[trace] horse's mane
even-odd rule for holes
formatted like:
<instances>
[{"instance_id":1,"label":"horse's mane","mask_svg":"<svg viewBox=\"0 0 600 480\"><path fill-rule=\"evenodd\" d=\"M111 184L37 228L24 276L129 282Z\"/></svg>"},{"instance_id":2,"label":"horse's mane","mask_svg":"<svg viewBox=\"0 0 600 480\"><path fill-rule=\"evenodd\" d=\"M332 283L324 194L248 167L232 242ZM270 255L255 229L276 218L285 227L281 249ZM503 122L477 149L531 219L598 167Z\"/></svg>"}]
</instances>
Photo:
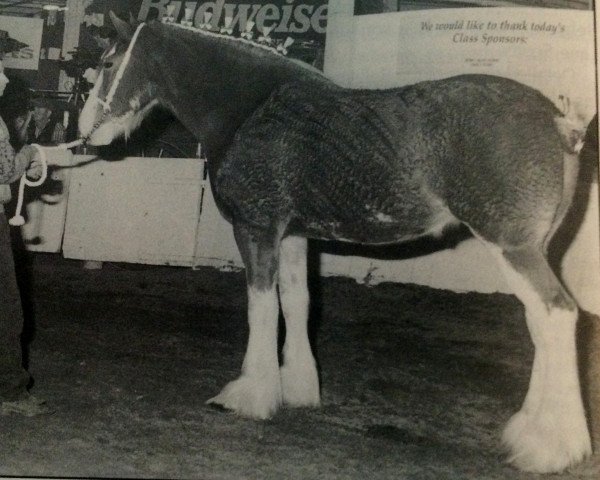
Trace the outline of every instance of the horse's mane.
<instances>
[{"instance_id":1,"label":"horse's mane","mask_svg":"<svg viewBox=\"0 0 600 480\"><path fill-rule=\"evenodd\" d=\"M166 34L171 34L176 35L180 33L193 39L199 36L203 37L217 43L222 42L240 50L240 53L250 54L268 60L275 61L288 62L292 65L298 66L310 73L325 78L322 71L303 61L290 57L288 57L279 52L276 47L244 38L205 29L182 25L177 23L165 23L158 21L152 21L148 25L163 28Z\"/></svg>"}]
</instances>

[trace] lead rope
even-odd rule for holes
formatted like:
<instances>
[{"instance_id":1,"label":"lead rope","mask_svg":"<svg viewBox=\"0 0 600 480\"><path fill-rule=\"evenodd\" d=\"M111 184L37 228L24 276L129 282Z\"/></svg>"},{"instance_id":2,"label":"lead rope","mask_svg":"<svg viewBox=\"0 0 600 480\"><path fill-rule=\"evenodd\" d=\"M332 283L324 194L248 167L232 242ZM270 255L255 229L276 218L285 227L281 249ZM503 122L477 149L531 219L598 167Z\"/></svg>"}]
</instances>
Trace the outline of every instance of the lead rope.
<instances>
[{"instance_id":1,"label":"lead rope","mask_svg":"<svg viewBox=\"0 0 600 480\"><path fill-rule=\"evenodd\" d=\"M39 180L33 181L29 180L25 173L21 178L19 186L17 203L15 215L9 220L9 224L13 226L21 226L25 224L25 220L21 213L23 207L25 186L35 187L40 185L47 179L47 166L46 149L51 149L66 150L84 144L99 127L108 113L117 88L124 74L124 71L130 59L132 50L136 42L141 30L145 25L145 22L138 25L122 61L105 100L95 99L103 106L103 113L100 119L94 124L92 129L85 138L81 138L69 143L63 143L56 146L46 147L42 147L38 144L32 144L39 152L42 165L42 174Z\"/></svg>"},{"instance_id":2,"label":"lead rope","mask_svg":"<svg viewBox=\"0 0 600 480\"><path fill-rule=\"evenodd\" d=\"M60 144L52 147L42 147L38 144L32 144L38 151L40 155L40 159L42 166L42 174L38 180L29 180L25 173L21 178L18 191L18 196L15 214L12 218L8 219L11 226L21 226L25 224L25 220L21 213L24 201L24 192L26 186L33 187L37 187L44 183L47 177L48 164L47 162L46 149L66 150L80 145L84 143L84 139L79 139L72 142Z\"/></svg>"}]
</instances>

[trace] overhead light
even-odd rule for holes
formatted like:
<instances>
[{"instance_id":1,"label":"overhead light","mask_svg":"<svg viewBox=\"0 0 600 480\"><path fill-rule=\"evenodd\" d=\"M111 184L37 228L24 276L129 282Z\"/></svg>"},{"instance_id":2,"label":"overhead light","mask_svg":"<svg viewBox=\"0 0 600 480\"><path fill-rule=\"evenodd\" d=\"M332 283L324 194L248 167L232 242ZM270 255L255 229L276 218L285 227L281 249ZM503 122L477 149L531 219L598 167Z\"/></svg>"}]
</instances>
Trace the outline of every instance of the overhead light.
<instances>
[{"instance_id":1,"label":"overhead light","mask_svg":"<svg viewBox=\"0 0 600 480\"><path fill-rule=\"evenodd\" d=\"M44 5L42 8L47 11L64 11L68 10L68 7L61 7L57 5L53 5L49 4L48 5Z\"/></svg>"}]
</instances>

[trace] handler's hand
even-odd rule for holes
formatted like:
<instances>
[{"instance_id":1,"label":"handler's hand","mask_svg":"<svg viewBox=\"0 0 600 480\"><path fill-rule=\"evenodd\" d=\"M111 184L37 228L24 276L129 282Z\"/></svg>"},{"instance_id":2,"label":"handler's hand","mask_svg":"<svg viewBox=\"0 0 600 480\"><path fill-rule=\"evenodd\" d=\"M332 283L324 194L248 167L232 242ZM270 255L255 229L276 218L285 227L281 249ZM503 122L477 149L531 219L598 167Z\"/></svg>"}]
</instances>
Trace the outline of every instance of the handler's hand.
<instances>
[{"instance_id":1,"label":"handler's hand","mask_svg":"<svg viewBox=\"0 0 600 480\"><path fill-rule=\"evenodd\" d=\"M41 155L38 149L34 147L26 145L21 150L19 154L25 155L28 159L28 166L26 170L26 174L29 179L34 180L39 179L42 175L43 170L41 158Z\"/></svg>"},{"instance_id":2,"label":"handler's hand","mask_svg":"<svg viewBox=\"0 0 600 480\"><path fill-rule=\"evenodd\" d=\"M30 164L26 172L28 178L32 180L38 180L42 176L43 168L39 152L36 152L35 157Z\"/></svg>"}]
</instances>

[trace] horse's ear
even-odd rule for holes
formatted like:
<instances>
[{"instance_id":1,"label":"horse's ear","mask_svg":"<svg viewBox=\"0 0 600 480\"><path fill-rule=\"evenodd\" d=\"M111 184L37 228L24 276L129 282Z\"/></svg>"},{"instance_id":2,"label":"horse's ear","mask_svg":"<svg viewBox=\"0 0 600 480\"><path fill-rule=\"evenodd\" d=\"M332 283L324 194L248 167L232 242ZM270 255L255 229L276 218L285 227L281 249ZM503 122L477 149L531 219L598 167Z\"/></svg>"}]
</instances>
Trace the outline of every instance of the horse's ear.
<instances>
[{"instance_id":1,"label":"horse's ear","mask_svg":"<svg viewBox=\"0 0 600 480\"><path fill-rule=\"evenodd\" d=\"M118 35L121 39L129 41L133 37L133 32L132 28L130 24L122 20L111 10L109 13L110 18L116 30Z\"/></svg>"},{"instance_id":2,"label":"horse's ear","mask_svg":"<svg viewBox=\"0 0 600 480\"><path fill-rule=\"evenodd\" d=\"M132 13L133 12L129 11L129 23L131 27L136 28L139 24L138 20L135 17Z\"/></svg>"}]
</instances>

